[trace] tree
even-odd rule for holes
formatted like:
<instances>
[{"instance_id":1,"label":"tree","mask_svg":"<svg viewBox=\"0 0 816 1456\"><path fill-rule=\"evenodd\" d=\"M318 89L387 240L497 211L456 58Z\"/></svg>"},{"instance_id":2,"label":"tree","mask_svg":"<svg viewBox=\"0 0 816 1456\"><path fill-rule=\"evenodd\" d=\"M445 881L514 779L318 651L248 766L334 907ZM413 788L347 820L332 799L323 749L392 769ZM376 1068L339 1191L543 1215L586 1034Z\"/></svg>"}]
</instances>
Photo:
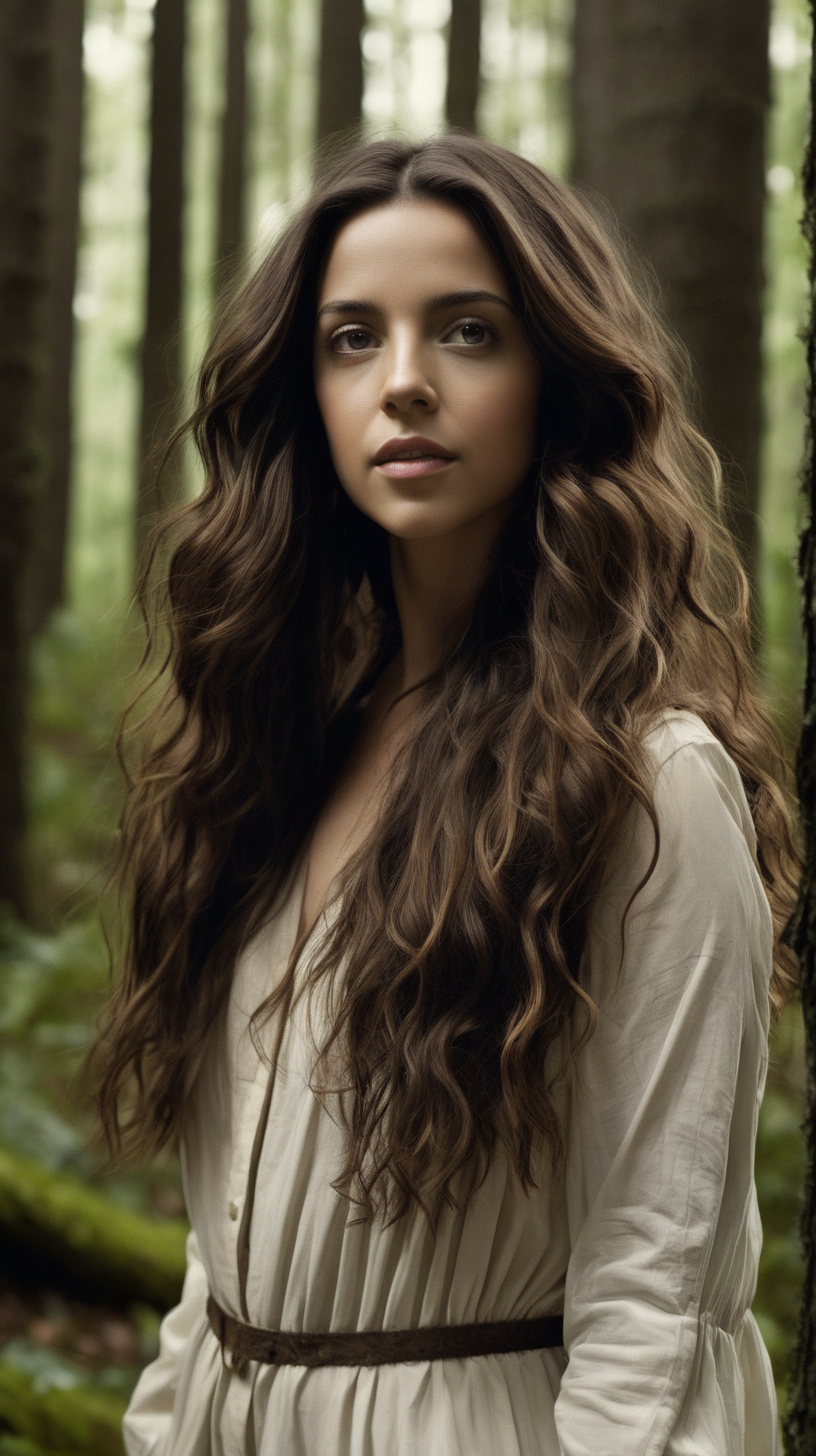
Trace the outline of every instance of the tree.
<instances>
[{"instance_id":1,"label":"tree","mask_svg":"<svg viewBox=\"0 0 816 1456\"><path fill-rule=\"evenodd\" d=\"M362 114L363 75L361 45L361 33L364 22L364 0L322 0L321 6L317 136L318 145L360 126Z\"/></svg>"},{"instance_id":2,"label":"tree","mask_svg":"<svg viewBox=\"0 0 816 1456\"><path fill-rule=\"evenodd\" d=\"M226 25L227 32L224 111L222 115L217 248L217 282L224 282L239 264L244 248L245 218L245 152L247 111L246 96L246 53L248 37L248 15L247 0L227 0Z\"/></svg>"},{"instance_id":3,"label":"tree","mask_svg":"<svg viewBox=\"0 0 816 1456\"><path fill-rule=\"evenodd\" d=\"M808 377L806 447L803 480L808 516L800 547L800 570L804 591L803 621L806 651L803 727L797 761L797 776L804 834L804 867L800 898L788 936L799 958L802 1008L805 1026L805 1054L807 1077L805 1128L808 1167L801 1227L805 1267L802 1304L785 1428L787 1456L811 1456L816 1448L816 108L816 27L815 23L810 95L810 139L803 172L805 203L804 231L810 247L809 277L810 309L806 338ZM816 24L813 1L810 10Z\"/></svg>"},{"instance_id":4,"label":"tree","mask_svg":"<svg viewBox=\"0 0 816 1456\"><path fill-rule=\"evenodd\" d=\"M449 125L475 132L480 74L481 0L452 0L450 21L446 102L446 117Z\"/></svg>"},{"instance_id":5,"label":"tree","mask_svg":"<svg viewBox=\"0 0 816 1456\"><path fill-rule=\"evenodd\" d=\"M26 628L25 595L31 547L35 497L42 481L41 450L36 431L43 344L43 305L48 269L48 174L51 96L51 0L6 0L0 9L0 898L24 912L25 904L23 861L24 805L22 739L26 690Z\"/></svg>"},{"instance_id":6,"label":"tree","mask_svg":"<svg viewBox=\"0 0 816 1456\"><path fill-rule=\"evenodd\" d=\"M577 0L574 39L574 179L605 196L656 270L671 321L690 352L699 385L702 424L723 456L730 484L731 522L749 571L754 563L760 432L762 249L764 186L764 133L769 87L768 52L769 0Z\"/></svg>"},{"instance_id":7,"label":"tree","mask_svg":"<svg viewBox=\"0 0 816 1456\"><path fill-rule=\"evenodd\" d=\"M178 422L181 399L180 331L182 314L185 104L184 66L186 35L186 0L155 0L151 84L147 295L141 366L141 407L139 449L140 473L136 536L137 564L141 559L145 538L159 511L157 484L157 449ZM179 487L172 474L164 474L170 496Z\"/></svg>"},{"instance_id":8,"label":"tree","mask_svg":"<svg viewBox=\"0 0 816 1456\"><path fill-rule=\"evenodd\" d=\"M75 291L81 169L83 94L83 40L84 0L52 0L54 48L54 122L51 167L51 221L50 278L46 301L47 358L42 390L42 429L46 451L46 471L33 570L33 614L35 627L41 625L52 610L64 602L66 546L71 477L72 443L72 402L71 395L74 342L73 296Z\"/></svg>"}]
</instances>

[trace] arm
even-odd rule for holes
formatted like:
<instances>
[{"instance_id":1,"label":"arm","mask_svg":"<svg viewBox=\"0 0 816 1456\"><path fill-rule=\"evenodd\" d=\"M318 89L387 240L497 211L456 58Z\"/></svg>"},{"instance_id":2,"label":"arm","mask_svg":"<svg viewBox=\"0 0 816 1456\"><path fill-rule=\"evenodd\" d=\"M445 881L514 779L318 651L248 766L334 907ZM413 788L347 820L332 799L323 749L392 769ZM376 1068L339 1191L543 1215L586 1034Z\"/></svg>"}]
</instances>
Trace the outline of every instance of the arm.
<instances>
[{"instance_id":1,"label":"arm","mask_svg":"<svg viewBox=\"0 0 816 1456\"><path fill-rule=\"evenodd\" d=\"M658 772L654 796L662 842L657 867L629 911L621 961L621 914L652 857L653 833L645 812L634 809L591 916L583 981L599 1008L597 1031L574 1059L568 1144L568 1201L572 1250L566 1286L565 1339L570 1359L555 1410L563 1456L727 1456L743 1452L741 1395L719 1387L719 1350L737 1329L753 1297L758 1247L753 1171L756 1112L765 1070L771 949L770 915L753 856L753 831L737 769L701 726L696 740L675 748ZM741 1384L733 1342L722 1381ZM704 1367L708 1396L698 1403L695 1387ZM709 1420L711 1397L722 1415Z\"/></svg>"},{"instance_id":2,"label":"arm","mask_svg":"<svg viewBox=\"0 0 816 1456\"><path fill-rule=\"evenodd\" d=\"M187 1242L187 1269L180 1303L166 1315L161 1324L159 1355L143 1371L131 1398L123 1423L123 1438L127 1456L172 1456L165 1448L170 1429L180 1362L186 1342L193 1328L205 1311L208 1287L206 1274L198 1253L195 1233L191 1230Z\"/></svg>"}]
</instances>

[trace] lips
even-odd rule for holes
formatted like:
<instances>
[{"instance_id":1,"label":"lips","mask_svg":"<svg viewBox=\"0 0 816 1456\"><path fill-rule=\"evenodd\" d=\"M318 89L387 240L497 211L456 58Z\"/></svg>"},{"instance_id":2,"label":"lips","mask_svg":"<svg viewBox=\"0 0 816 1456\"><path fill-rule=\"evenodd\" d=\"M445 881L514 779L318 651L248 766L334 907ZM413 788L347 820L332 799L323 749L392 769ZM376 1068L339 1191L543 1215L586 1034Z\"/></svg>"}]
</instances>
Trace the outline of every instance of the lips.
<instances>
[{"instance_id":1,"label":"lips","mask_svg":"<svg viewBox=\"0 0 816 1456\"><path fill-rule=\"evenodd\" d=\"M437 442L425 437L412 436L410 437L395 437L385 443L376 453L373 460L375 467L398 462L446 462L456 459L455 454Z\"/></svg>"}]
</instances>

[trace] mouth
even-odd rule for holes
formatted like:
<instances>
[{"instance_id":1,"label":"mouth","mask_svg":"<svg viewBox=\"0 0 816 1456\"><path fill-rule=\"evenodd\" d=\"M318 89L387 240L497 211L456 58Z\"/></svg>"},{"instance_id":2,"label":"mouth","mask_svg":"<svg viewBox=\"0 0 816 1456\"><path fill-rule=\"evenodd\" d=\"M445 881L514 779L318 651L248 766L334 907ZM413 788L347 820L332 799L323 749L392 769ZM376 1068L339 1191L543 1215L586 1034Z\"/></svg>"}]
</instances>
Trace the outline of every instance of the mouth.
<instances>
[{"instance_id":1,"label":"mouth","mask_svg":"<svg viewBox=\"0 0 816 1456\"><path fill-rule=\"evenodd\" d=\"M457 458L454 453L438 443L424 437L413 436L393 438L380 447L373 459L373 465L390 478L401 478L422 476L434 473L444 468Z\"/></svg>"}]
</instances>

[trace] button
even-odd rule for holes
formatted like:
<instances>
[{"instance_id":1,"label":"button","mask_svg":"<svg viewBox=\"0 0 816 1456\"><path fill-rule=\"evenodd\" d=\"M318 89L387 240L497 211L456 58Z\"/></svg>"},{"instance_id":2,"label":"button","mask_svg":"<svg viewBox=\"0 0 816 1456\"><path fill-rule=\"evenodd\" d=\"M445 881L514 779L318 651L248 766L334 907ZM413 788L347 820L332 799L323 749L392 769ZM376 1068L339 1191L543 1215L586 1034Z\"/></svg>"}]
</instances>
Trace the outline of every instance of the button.
<instances>
[{"instance_id":1,"label":"button","mask_svg":"<svg viewBox=\"0 0 816 1456\"><path fill-rule=\"evenodd\" d=\"M234 1202L230 1202L228 1210L230 1220L235 1222L238 1218L238 1205Z\"/></svg>"}]
</instances>

